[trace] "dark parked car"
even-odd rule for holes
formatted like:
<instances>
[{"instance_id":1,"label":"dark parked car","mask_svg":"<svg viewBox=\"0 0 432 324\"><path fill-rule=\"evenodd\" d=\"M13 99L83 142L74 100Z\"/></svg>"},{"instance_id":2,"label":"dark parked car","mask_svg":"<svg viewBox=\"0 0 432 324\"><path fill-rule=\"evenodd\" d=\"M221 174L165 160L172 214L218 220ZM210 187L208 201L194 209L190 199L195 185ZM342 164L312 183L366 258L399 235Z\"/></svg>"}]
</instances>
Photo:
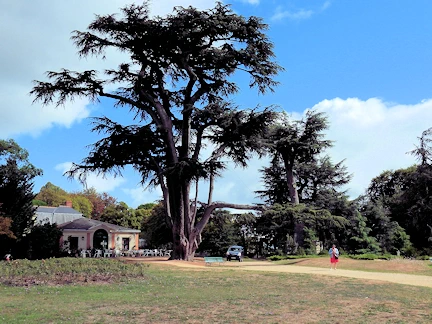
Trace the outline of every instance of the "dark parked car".
<instances>
[{"instance_id":1,"label":"dark parked car","mask_svg":"<svg viewBox=\"0 0 432 324\"><path fill-rule=\"evenodd\" d=\"M238 262L242 262L243 260L244 252L244 248L241 246L234 245L229 247L226 253L226 257L227 261L231 261L231 259L234 259L240 261Z\"/></svg>"}]
</instances>

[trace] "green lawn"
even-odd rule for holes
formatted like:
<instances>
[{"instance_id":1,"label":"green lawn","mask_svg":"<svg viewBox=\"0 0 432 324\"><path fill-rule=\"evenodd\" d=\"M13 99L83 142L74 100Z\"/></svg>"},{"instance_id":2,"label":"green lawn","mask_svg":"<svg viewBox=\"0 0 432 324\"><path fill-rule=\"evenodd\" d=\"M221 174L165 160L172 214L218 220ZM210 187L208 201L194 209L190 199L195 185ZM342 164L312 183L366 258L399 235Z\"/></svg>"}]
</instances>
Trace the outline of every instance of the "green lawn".
<instances>
[{"instance_id":1,"label":"green lawn","mask_svg":"<svg viewBox=\"0 0 432 324\"><path fill-rule=\"evenodd\" d=\"M203 269L186 269L168 266L152 265L145 269L145 275L127 279L127 274L111 283L103 282L74 285L62 285L46 284L20 287L0 286L1 292L0 297L0 323L204 323L334 323L341 322L364 323L432 323L432 289L343 278L328 278L306 275L247 272L236 270L224 270L216 267Z\"/></svg>"}]
</instances>

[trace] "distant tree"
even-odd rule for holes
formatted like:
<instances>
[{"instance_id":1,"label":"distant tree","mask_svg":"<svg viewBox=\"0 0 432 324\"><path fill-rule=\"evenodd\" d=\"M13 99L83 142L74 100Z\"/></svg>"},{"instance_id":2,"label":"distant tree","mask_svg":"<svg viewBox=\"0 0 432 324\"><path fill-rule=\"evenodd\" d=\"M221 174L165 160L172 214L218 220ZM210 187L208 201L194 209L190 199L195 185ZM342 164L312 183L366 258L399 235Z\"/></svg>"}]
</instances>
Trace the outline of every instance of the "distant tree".
<instances>
[{"instance_id":1,"label":"distant tree","mask_svg":"<svg viewBox=\"0 0 432 324\"><path fill-rule=\"evenodd\" d=\"M209 252L212 256L224 256L227 249L230 245L239 244L240 242L240 237L237 232L235 226L233 219L233 215L228 211L223 210L219 210L214 213L205 229L202 234L202 242L200 245L200 251L205 251Z\"/></svg>"},{"instance_id":2,"label":"distant tree","mask_svg":"<svg viewBox=\"0 0 432 324\"><path fill-rule=\"evenodd\" d=\"M252 251L255 255L259 254L260 246L258 235L256 231L256 224L257 216L250 212L249 213L235 214L233 219L234 223L234 227L238 238L236 244L240 245L244 247L245 255L250 254Z\"/></svg>"},{"instance_id":3,"label":"distant tree","mask_svg":"<svg viewBox=\"0 0 432 324\"><path fill-rule=\"evenodd\" d=\"M142 217L139 213L135 213L135 211L133 208L129 208L127 204L123 202L118 203L120 204L112 205L108 206L104 211L100 218L101 221L129 228L137 229L141 229L141 223Z\"/></svg>"},{"instance_id":4,"label":"distant tree","mask_svg":"<svg viewBox=\"0 0 432 324\"><path fill-rule=\"evenodd\" d=\"M319 154L332 145L330 141L323 139L324 136L323 131L328 128L327 118L322 112L308 111L304 119L295 121L291 121L285 115L281 114L279 119L270 129L267 135L267 146L273 158L271 169L263 169L264 173L268 173L272 176L277 176L276 171L283 170L288 191L289 202L296 204L300 203L298 188L296 177L296 170L302 167L312 166L316 169L318 168L317 161ZM329 160L323 162L328 169L330 166L334 173L336 173L335 167L332 166ZM310 182L313 175L308 175L304 180L304 187ZM274 189L281 190L284 185L278 181ZM274 192L270 191L270 195L274 197ZM269 182L266 186L273 186ZM334 179L336 174L332 174ZM283 195L281 198L286 199Z\"/></svg>"},{"instance_id":5,"label":"distant tree","mask_svg":"<svg viewBox=\"0 0 432 324\"><path fill-rule=\"evenodd\" d=\"M151 213L149 217L144 218L141 230L142 230L142 236L145 240L148 247L153 247L155 248L163 246L172 245L172 232L169 225L169 221L167 215L163 202L161 202L155 206L151 209Z\"/></svg>"},{"instance_id":6,"label":"distant tree","mask_svg":"<svg viewBox=\"0 0 432 324\"><path fill-rule=\"evenodd\" d=\"M33 200L33 205L36 206L48 206L48 204L46 202L36 199Z\"/></svg>"},{"instance_id":7,"label":"distant tree","mask_svg":"<svg viewBox=\"0 0 432 324\"><path fill-rule=\"evenodd\" d=\"M349 182L351 178L342 162L333 164L327 155L322 158L316 157L305 163L295 163L296 184L299 200L302 203L314 204L323 193L331 190L336 191L341 187ZM287 181L286 171L283 160L280 155L275 155L272 160L270 166L261 169L265 190L255 192L269 204L284 204L291 201Z\"/></svg>"},{"instance_id":8,"label":"distant tree","mask_svg":"<svg viewBox=\"0 0 432 324\"><path fill-rule=\"evenodd\" d=\"M7 164L8 161L14 161L17 165L21 173L31 179L42 174L42 170L36 167L30 163L28 159L29 155L27 151L19 146L14 140L11 139L7 140L0 140L0 164Z\"/></svg>"},{"instance_id":9,"label":"distant tree","mask_svg":"<svg viewBox=\"0 0 432 324\"><path fill-rule=\"evenodd\" d=\"M415 185L412 181L416 177L414 175L417 171L417 166L414 165L410 167L393 171L394 170L388 170L384 171L378 176L372 179L370 184L367 189L367 198L372 202L382 204L386 208L390 208L401 196L407 189Z\"/></svg>"},{"instance_id":10,"label":"distant tree","mask_svg":"<svg viewBox=\"0 0 432 324\"><path fill-rule=\"evenodd\" d=\"M135 212L141 219L141 229L144 228L144 224L145 224L152 214L153 210L159 204L155 203L145 203L147 204L142 204L137 207L135 211Z\"/></svg>"},{"instance_id":11,"label":"distant tree","mask_svg":"<svg viewBox=\"0 0 432 324\"><path fill-rule=\"evenodd\" d=\"M47 206L57 207L65 204L65 202L71 199L71 197L66 191L50 182L48 182L43 186L42 186L38 194L36 195L36 199L44 202L49 205Z\"/></svg>"},{"instance_id":12,"label":"distant tree","mask_svg":"<svg viewBox=\"0 0 432 324\"><path fill-rule=\"evenodd\" d=\"M27 237L28 244L29 248L28 251L29 258L34 259L40 259L54 257L60 255L60 248L59 241L62 235L63 235L62 230L59 229L56 224L43 223L33 226L31 231Z\"/></svg>"},{"instance_id":13,"label":"distant tree","mask_svg":"<svg viewBox=\"0 0 432 324\"><path fill-rule=\"evenodd\" d=\"M32 202L35 197L33 193L33 179L43 172L29 163L27 151L18 146L13 140L4 141L0 139L0 212L3 235L0 235L0 253L12 252L15 257L23 256L26 252L26 247L24 243L24 238L30 231L34 223L34 214L35 210Z\"/></svg>"},{"instance_id":14,"label":"distant tree","mask_svg":"<svg viewBox=\"0 0 432 324\"><path fill-rule=\"evenodd\" d=\"M98 193L95 188L90 188L78 193L85 197L90 201L92 205L92 209L90 218L97 220L99 220L105 209L110 206L115 205L117 202L115 198L111 196L107 193Z\"/></svg>"},{"instance_id":15,"label":"distant tree","mask_svg":"<svg viewBox=\"0 0 432 324\"><path fill-rule=\"evenodd\" d=\"M76 210L82 213L85 217L90 218L93 210L93 206L90 200L86 197L82 195L78 194L71 194L72 203L72 207Z\"/></svg>"},{"instance_id":16,"label":"distant tree","mask_svg":"<svg viewBox=\"0 0 432 324\"><path fill-rule=\"evenodd\" d=\"M228 160L234 161L237 165L246 166L251 154L261 150L261 138L274 115L270 109L240 110L229 102L229 96L238 92L239 88L233 77L236 71L242 71L251 77L250 87L256 87L261 94L272 90L277 83L272 79L281 69L273 60L272 44L264 33L267 27L260 18L252 17L247 19L234 13L229 6L219 2L213 9L202 11L192 8L175 7L173 14L163 17L151 18L147 2L142 5L129 5L122 9L123 16L119 18L114 15L98 16L89 26L86 32L75 31L73 37L78 48L80 56L104 55L107 50L119 50L131 59L114 69L107 68L103 78L94 70L75 72L64 69L59 72L47 72L51 82L37 82L31 93L44 104L61 104L76 97L86 97L95 102L101 97L110 98L116 106L126 108L135 115L135 125L124 126L105 117L97 118L93 131L107 134L107 137L94 144L89 156L79 165L74 165L70 175L80 174L83 180L88 172L112 173L119 175L124 166L131 165L140 173L143 182L150 181L161 188L174 246L172 257L176 259L192 260L200 241L201 234L215 209L227 207L242 209L255 209L259 207L209 201L202 204L191 197L190 186L201 180L209 179L209 188L212 193L214 177L219 175ZM206 145L211 150L209 159L203 160L202 149ZM196 217L197 203L205 209L200 219ZM120 84L115 92L109 89Z\"/></svg>"},{"instance_id":17,"label":"distant tree","mask_svg":"<svg viewBox=\"0 0 432 324\"><path fill-rule=\"evenodd\" d=\"M431 165L432 163L432 127L422 132L422 136L418 137L419 141L419 145L418 146L417 144L415 149L409 152L411 155L415 156L422 166L425 165Z\"/></svg>"},{"instance_id":18,"label":"distant tree","mask_svg":"<svg viewBox=\"0 0 432 324\"><path fill-rule=\"evenodd\" d=\"M419 165L393 171L385 171L373 179L367 190L366 199L369 203L377 206L381 205L384 209L391 221L396 223L404 229L410 240L416 249L423 250L425 254L432 249L432 245L429 240L430 234L429 230L427 226L432 224L432 217L430 212L432 209L432 199L430 194L432 186L432 165L428 164L428 153L423 151L427 146L420 144L422 155L419 155Z\"/></svg>"},{"instance_id":19,"label":"distant tree","mask_svg":"<svg viewBox=\"0 0 432 324\"><path fill-rule=\"evenodd\" d=\"M345 227L349 224L348 220L344 217L331 215L329 211L316 209L303 204L293 205L289 203L284 205L277 204L265 211L257 220L257 231L265 241L267 246L271 246L276 250L280 250L286 253L296 253L298 248L301 247L309 253L314 253L315 246L313 241L318 240L327 245L336 239L336 234L345 231Z\"/></svg>"},{"instance_id":20,"label":"distant tree","mask_svg":"<svg viewBox=\"0 0 432 324\"><path fill-rule=\"evenodd\" d=\"M367 219L359 211L353 214L350 220L350 225L347 229L346 233L347 243L347 250L352 253L358 254L369 253L375 253L382 252L378 242L376 238L371 235L371 229L367 225Z\"/></svg>"},{"instance_id":21,"label":"distant tree","mask_svg":"<svg viewBox=\"0 0 432 324\"><path fill-rule=\"evenodd\" d=\"M379 244L381 251L395 254L398 250L403 253L411 248L411 244L409 235L407 235L405 231L397 222L392 220L389 210L382 205L379 201L374 201L366 200L366 203L361 206L360 209L361 214L366 218L366 226L372 230L369 235L375 238Z\"/></svg>"}]
</instances>

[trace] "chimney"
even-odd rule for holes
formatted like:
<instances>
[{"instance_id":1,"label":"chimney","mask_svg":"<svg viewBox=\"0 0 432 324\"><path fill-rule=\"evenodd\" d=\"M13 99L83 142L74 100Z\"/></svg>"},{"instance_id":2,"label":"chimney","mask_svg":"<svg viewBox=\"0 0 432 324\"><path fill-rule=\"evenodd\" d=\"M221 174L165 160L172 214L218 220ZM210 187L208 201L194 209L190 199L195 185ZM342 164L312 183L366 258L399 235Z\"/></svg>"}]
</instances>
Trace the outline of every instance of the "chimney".
<instances>
[{"instance_id":1,"label":"chimney","mask_svg":"<svg viewBox=\"0 0 432 324\"><path fill-rule=\"evenodd\" d=\"M68 200L67 202L66 200L65 206L68 207L72 208L72 201Z\"/></svg>"}]
</instances>

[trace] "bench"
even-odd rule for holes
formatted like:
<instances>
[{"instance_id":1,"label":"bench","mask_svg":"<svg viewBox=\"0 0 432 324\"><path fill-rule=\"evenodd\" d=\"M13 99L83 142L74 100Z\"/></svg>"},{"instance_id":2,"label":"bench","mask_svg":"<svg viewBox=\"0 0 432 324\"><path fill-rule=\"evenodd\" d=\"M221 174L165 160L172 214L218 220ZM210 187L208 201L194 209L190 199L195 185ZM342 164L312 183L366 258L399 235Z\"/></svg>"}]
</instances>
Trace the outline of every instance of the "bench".
<instances>
[{"instance_id":1,"label":"bench","mask_svg":"<svg viewBox=\"0 0 432 324\"><path fill-rule=\"evenodd\" d=\"M206 265L211 265L213 263L220 263L218 264L224 263L224 259L221 257L204 257L204 262L205 260Z\"/></svg>"}]
</instances>

